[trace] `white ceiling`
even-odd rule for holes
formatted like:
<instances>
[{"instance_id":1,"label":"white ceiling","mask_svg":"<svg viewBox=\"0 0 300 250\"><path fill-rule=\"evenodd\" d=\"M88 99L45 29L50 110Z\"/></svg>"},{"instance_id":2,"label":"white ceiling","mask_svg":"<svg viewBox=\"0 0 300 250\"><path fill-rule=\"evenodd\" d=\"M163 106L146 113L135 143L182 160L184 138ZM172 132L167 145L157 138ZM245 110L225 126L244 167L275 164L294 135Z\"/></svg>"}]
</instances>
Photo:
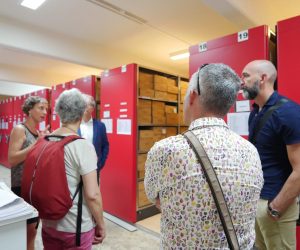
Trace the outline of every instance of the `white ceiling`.
<instances>
[{"instance_id":1,"label":"white ceiling","mask_svg":"<svg viewBox=\"0 0 300 250\"><path fill-rule=\"evenodd\" d=\"M188 60L173 61L169 59L169 54L178 51L186 49L190 46L198 43L267 23L274 30L277 21L298 15L300 11L300 4L298 0L181 0L105 0L112 5L110 9L102 7L104 0L48 0L36 11L25 8L19 5L22 0L0 0L0 95L4 94L2 86L15 82L49 86L75 79L86 75L99 74L101 70L116 67L133 62L149 67L188 77ZM127 18L124 13L136 16L139 22Z\"/></svg>"}]
</instances>

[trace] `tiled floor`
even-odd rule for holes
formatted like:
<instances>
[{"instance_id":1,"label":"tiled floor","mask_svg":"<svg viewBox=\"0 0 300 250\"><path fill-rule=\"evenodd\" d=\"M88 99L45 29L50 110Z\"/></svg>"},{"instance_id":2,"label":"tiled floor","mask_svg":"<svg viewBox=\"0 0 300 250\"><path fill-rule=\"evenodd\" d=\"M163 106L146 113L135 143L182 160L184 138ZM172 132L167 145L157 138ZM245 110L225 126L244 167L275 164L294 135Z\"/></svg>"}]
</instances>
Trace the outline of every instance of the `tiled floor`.
<instances>
[{"instance_id":1,"label":"tiled floor","mask_svg":"<svg viewBox=\"0 0 300 250\"><path fill-rule=\"evenodd\" d=\"M102 244L93 246L93 250L143 250L152 250L159 249L159 239L158 235L159 229L159 217L154 215L153 220L149 219L142 221L141 224L136 224L137 228L136 232L130 232L125 229L106 219L105 219L107 234L106 238ZM10 187L10 170L0 165L0 181L4 181ZM42 250L43 248L40 231L41 229L41 225L39 228L38 236L35 243L35 250Z\"/></svg>"}]
</instances>

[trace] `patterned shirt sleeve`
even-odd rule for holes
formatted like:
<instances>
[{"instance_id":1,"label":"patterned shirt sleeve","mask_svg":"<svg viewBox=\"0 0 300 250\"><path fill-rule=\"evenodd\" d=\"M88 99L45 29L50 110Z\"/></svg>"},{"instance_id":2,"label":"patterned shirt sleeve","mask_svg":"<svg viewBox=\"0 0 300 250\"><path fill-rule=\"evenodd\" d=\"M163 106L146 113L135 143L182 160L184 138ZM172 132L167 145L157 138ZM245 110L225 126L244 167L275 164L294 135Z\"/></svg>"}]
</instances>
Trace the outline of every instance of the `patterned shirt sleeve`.
<instances>
[{"instance_id":1,"label":"patterned shirt sleeve","mask_svg":"<svg viewBox=\"0 0 300 250\"><path fill-rule=\"evenodd\" d=\"M144 181L145 189L146 194L149 200L155 203L155 199L159 197L159 193L161 189L160 181L161 173L161 169L162 167L160 163L160 157L163 157L163 149L158 146L159 143L156 143L151 149L148 153L147 158L145 165L145 177Z\"/></svg>"}]
</instances>

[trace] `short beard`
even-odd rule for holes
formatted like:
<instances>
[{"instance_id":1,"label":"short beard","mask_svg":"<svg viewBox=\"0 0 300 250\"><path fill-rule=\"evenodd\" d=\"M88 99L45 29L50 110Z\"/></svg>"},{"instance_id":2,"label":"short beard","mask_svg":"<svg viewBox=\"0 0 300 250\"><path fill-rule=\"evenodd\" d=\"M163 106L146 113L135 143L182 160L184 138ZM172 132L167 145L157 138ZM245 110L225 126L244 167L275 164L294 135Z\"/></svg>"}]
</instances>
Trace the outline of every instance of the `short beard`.
<instances>
[{"instance_id":1,"label":"short beard","mask_svg":"<svg viewBox=\"0 0 300 250\"><path fill-rule=\"evenodd\" d=\"M242 90L243 90L243 97L248 100L254 100L257 96L259 93L259 81L256 81L253 86L254 87L248 87L244 86Z\"/></svg>"}]
</instances>

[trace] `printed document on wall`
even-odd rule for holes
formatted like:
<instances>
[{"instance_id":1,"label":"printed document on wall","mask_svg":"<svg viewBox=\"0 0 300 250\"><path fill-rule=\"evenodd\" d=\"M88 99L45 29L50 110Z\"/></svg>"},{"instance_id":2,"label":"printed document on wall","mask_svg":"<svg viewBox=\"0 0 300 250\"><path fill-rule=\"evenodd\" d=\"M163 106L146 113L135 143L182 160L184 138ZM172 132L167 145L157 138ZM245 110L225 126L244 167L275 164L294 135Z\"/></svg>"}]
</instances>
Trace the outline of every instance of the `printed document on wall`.
<instances>
[{"instance_id":1,"label":"printed document on wall","mask_svg":"<svg viewBox=\"0 0 300 250\"><path fill-rule=\"evenodd\" d=\"M106 132L109 134L113 133L113 124L112 119L100 119L102 120L100 121L104 123L106 128Z\"/></svg>"},{"instance_id":2,"label":"printed document on wall","mask_svg":"<svg viewBox=\"0 0 300 250\"><path fill-rule=\"evenodd\" d=\"M241 135L247 136L248 134L248 120L250 113L251 112L243 112L239 113L228 113L227 117L227 121L229 128L238 134Z\"/></svg>"},{"instance_id":3,"label":"printed document on wall","mask_svg":"<svg viewBox=\"0 0 300 250\"><path fill-rule=\"evenodd\" d=\"M117 119L117 134L130 135L131 135L131 119Z\"/></svg>"}]
</instances>

